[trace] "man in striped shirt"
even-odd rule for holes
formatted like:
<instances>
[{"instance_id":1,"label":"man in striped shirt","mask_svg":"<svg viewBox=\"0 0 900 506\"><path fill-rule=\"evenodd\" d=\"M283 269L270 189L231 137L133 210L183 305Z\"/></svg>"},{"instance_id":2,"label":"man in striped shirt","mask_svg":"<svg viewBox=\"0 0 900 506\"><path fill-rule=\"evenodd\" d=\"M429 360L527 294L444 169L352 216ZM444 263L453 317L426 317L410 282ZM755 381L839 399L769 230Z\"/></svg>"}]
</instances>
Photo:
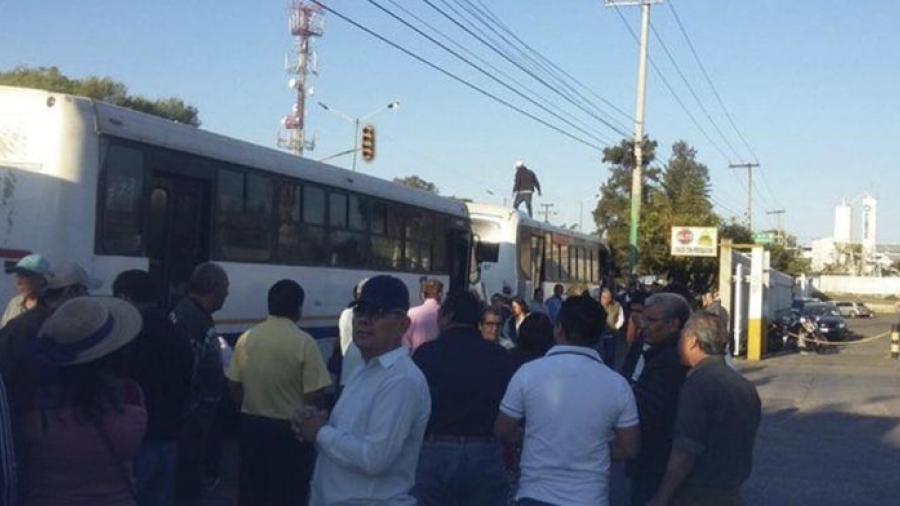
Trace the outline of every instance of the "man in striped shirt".
<instances>
[{"instance_id":1,"label":"man in striped shirt","mask_svg":"<svg viewBox=\"0 0 900 506\"><path fill-rule=\"evenodd\" d=\"M2 380L2 375L0 375L0 506L12 506L16 504L16 465L12 434L11 425L11 413L7 401L5 387Z\"/></svg>"}]
</instances>

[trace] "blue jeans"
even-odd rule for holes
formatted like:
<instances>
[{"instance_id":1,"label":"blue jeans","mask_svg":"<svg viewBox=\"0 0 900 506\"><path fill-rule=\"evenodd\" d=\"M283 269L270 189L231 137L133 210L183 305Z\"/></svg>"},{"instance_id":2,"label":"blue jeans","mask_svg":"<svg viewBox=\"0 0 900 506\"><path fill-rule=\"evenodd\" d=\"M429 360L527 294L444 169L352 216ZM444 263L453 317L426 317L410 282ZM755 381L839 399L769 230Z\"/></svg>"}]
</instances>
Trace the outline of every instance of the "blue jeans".
<instances>
[{"instance_id":1,"label":"blue jeans","mask_svg":"<svg viewBox=\"0 0 900 506\"><path fill-rule=\"evenodd\" d=\"M150 440L143 443L133 462L138 506L169 506L174 504L174 485L177 454L175 441L154 441Z\"/></svg>"},{"instance_id":2,"label":"blue jeans","mask_svg":"<svg viewBox=\"0 0 900 506\"><path fill-rule=\"evenodd\" d=\"M464 443L438 442L425 442L422 446L416 474L416 483L413 489L413 494L419 506L443 506L448 505L471 506L505 506L508 500L509 484L499 443L483 442Z\"/></svg>"}]
</instances>

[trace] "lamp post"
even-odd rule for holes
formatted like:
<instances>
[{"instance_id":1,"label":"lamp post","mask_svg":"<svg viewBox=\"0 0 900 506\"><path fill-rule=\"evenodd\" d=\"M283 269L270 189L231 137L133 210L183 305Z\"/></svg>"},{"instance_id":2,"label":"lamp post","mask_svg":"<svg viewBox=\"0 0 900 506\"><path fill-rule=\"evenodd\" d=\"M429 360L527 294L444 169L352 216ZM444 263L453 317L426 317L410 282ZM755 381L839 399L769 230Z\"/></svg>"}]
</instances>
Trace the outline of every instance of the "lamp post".
<instances>
[{"instance_id":1,"label":"lamp post","mask_svg":"<svg viewBox=\"0 0 900 506\"><path fill-rule=\"evenodd\" d=\"M394 101L382 106L363 116L354 118L338 110L332 108L319 100L318 105L325 110L353 124L355 128L354 135L354 145L353 152L352 170L356 172L357 158L359 147L359 136L360 124L365 121L388 109L397 109L400 105L399 101Z\"/></svg>"}]
</instances>

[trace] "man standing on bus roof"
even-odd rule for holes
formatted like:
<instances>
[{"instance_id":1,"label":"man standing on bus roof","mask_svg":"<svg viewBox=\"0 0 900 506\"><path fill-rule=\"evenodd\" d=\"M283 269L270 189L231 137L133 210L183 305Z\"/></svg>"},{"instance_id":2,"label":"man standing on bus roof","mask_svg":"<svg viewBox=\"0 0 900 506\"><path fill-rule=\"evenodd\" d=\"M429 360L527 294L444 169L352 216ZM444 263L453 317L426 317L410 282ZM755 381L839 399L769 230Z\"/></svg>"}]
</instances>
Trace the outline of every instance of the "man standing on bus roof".
<instances>
[{"instance_id":1,"label":"man standing on bus roof","mask_svg":"<svg viewBox=\"0 0 900 506\"><path fill-rule=\"evenodd\" d=\"M513 206L517 211L519 206L523 201L525 203L529 217L533 217L532 202L532 195L535 189L540 197L541 193L541 188L537 177L534 172L529 169L525 166L524 162L520 160L515 163L516 171L513 190L514 198Z\"/></svg>"},{"instance_id":2,"label":"man standing on bus roof","mask_svg":"<svg viewBox=\"0 0 900 506\"><path fill-rule=\"evenodd\" d=\"M45 288L47 284L47 277L50 272L50 265L40 254L31 254L22 258L12 267L7 269L7 274L16 274L16 288L18 292L8 303L0 321L0 327L5 326L12 319L36 306L40 294Z\"/></svg>"}]
</instances>

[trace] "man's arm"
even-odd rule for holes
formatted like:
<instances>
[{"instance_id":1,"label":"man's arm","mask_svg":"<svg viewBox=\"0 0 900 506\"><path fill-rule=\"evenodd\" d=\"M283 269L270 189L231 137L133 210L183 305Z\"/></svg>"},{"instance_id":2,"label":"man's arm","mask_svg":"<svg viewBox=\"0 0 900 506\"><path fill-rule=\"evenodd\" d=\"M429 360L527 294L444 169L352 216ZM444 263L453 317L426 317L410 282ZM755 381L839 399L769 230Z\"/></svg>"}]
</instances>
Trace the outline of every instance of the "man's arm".
<instances>
[{"instance_id":1,"label":"man's arm","mask_svg":"<svg viewBox=\"0 0 900 506\"><path fill-rule=\"evenodd\" d=\"M646 506L667 506L671 501L674 494L687 477L688 477L693 469L695 462L695 456L687 452L677 448L673 448L669 458L665 475L656 496Z\"/></svg>"},{"instance_id":2,"label":"man's arm","mask_svg":"<svg viewBox=\"0 0 900 506\"><path fill-rule=\"evenodd\" d=\"M500 412L495 422L494 433L496 438L505 445L510 446L516 446L521 439L522 431L519 423L520 420Z\"/></svg>"},{"instance_id":3,"label":"man's arm","mask_svg":"<svg viewBox=\"0 0 900 506\"><path fill-rule=\"evenodd\" d=\"M610 455L612 460L629 460L637 457L640 451L640 429L638 424L631 427L619 428L614 429L614 439L611 445Z\"/></svg>"},{"instance_id":4,"label":"man's arm","mask_svg":"<svg viewBox=\"0 0 900 506\"><path fill-rule=\"evenodd\" d=\"M532 176L534 184L539 196L541 195L541 187L538 179L535 173L532 170Z\"/></svg>"},{"instance_id":5,"label":"man's arm","mask_svg":"<svg viewBox=\"0 0 900 506\"><path fill-rule=\"evenodd\" d=\"M359 435L346 432L330 425L325 425L309 436L314 440L319 451L329 458L347 467L353 468L369 475L379 475L393 465L401 451L404 442L419 417L428 415L431 406L420 407L421 394L416 383L412 379L404 378L388 385L377 394L371 402L378 408L373 415L365 434Z\"/></svg>"}]
</instances>

